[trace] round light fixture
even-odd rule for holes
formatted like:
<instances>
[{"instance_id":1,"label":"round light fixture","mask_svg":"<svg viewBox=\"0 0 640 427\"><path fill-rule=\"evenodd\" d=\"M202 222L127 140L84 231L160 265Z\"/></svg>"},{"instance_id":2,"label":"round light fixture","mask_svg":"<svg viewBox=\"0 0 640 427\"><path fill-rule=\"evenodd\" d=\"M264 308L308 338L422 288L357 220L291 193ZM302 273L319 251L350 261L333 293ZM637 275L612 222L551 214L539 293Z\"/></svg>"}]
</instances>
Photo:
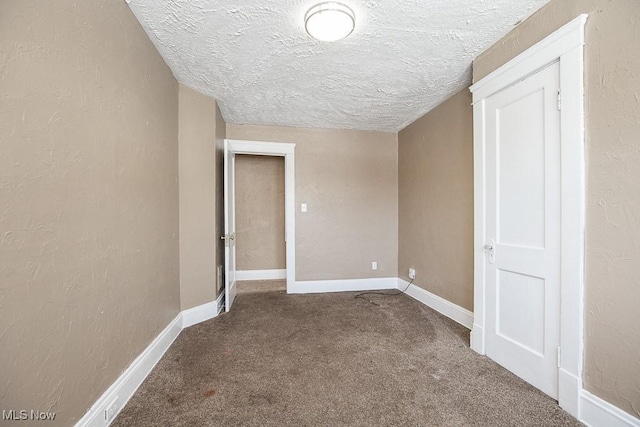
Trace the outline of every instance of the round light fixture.
<instances>
[{"instance_id":1,"label":"round light fixture","mask_svg":"<svg viewBox=\"0 0 640 427\"><path fill-rule=\"evenodd\" d=\"M342 3L334 2L324 2L315 5L308 10L305 16L305 27L307 32L313 37L322 41L336 41L344 38L351 34L355 26L355 15L352 9Z\"/></svg>"}]
</instances>

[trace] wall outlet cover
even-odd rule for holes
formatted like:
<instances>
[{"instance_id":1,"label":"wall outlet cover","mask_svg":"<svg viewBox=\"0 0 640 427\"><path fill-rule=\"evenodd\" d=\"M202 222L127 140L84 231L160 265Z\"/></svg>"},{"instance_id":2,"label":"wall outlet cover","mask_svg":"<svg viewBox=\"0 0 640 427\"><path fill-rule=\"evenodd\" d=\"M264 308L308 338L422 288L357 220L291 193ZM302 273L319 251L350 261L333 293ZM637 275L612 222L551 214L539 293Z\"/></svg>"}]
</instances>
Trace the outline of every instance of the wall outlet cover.
<instances>
[{"instance_id":1,"label":"wall outlet cover","mask_svg":"<svg viewBox=\"0 0 640 427\"><path fill-rule=\"evenodd\" d=\"M119 407L118 404L118 396L115 396L107 405L104 412L105 416L105 421L108 423L113 420L118 412Z\"/></svg>"},{"instance_id":2,"label":"wall outlet cover","mask_svg":"<svg viewBox=\"0 0 640 427\"><path fill-rule=\"evenodd\" d=\"M415 269L411 268L409 268L409 270L408 274L409 278L413 280L416 276L416 272Z\"/></svg>"}]
</instances>

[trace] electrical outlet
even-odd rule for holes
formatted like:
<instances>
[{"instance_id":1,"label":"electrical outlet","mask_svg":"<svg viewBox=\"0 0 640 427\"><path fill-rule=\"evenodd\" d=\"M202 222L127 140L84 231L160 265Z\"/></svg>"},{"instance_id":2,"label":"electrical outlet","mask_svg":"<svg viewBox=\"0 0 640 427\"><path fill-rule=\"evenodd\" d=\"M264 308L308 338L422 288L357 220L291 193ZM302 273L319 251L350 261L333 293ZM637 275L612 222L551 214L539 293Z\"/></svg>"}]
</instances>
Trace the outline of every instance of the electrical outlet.
<instances>
[{"instance_id":1,"label":"electrical outlet","mask_svg":"<svg viewBox=\"0 0 640 427\"><path fill-rule=\"evenodd\" d=\"M409 270L408 275L411 280L414 280L416 276L416 272L415 269L411 268L409 268Z\"/></svg>"},{"instance_id":2,"label":"electrical outlet","mask_svg":"<svg viewBox=\"0 0 640 427\"><path fill-rule=\"evenodd\" d=\"M373 261L372 264L372 270L377 270L378 266L378 265L376 261Z\"/></svg>"},{"instance_id":3,"label":"electrical outlet","mask_svg":"<svg viewBox=\"0 0 640 427\"><path fill-rule=\"evenodd\" d=\"M117 413L119 408L118 401L118 396L117 396L112 399L112 400L106 407L104 411L105 419L106 423L110 423L115 417Z\"/></svg>"}]
</instances>

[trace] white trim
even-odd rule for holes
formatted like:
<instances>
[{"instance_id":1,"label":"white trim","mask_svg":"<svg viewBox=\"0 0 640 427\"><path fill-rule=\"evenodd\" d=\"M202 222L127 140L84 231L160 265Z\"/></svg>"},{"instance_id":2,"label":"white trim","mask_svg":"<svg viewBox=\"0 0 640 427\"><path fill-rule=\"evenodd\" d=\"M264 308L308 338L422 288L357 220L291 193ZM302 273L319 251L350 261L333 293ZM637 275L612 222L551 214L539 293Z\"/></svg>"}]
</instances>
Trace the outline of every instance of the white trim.
<instances>
[{"instance_id":1,"label":"white trim","mask_svg":"<svg viewBox=\"0 0 640 427\"><path fill-rule=\"evenodd\" d=\"M287 292L300 294L357 291L382 290L395 289L404 290L406 289L405 293L420 302L470 329L473 323L473 313L415 285L407 287L409 283L397 277L388 277L384 278L353 279L335 280L297 281L294 288Z\"/></svg>"},{"instance_id":2,"label":"white trim","mask_svg":"<svg viewBox=\"0 0 640 427\"><path fill-rule=\"evenodd\" d=\"M584 45L584 28L588 15L582 14L519 55L471 86L470 90L474 96L474 103L504 89L536 72L559 59L566 53L572 50L576 47Z\"/></svg>"},{"instance_id":3,"label":"white trim","mask_svg":"<svg viewBox=\"0 0 640 427\"><path fill-rule=\"evenodd\" d=\"M560 59L560 75L562 98L561 123L561 178L562 182L561 241L560 332L560 346L562 350L560 365L560 372L564 371L577 379L575 383L571 381L561 382L569 376L559 376L559 391L572 387L582 390L583 359L584 351L584 290L585 244L586 193L584 111L583 46L578 46L566 53ZM559 399L560 406L576 417L579 402ZM570 396L576 398L580 391L564 392L565 397Z\"/></svg>"},{"instance_id":4,"label":"white trim","mask_svg":"<svg viewBox=\"0 0 640 427\"><path fill-rule=\"evenodd\" d=\"M470 334L470 348L475 351L481 354L484 354L484 329L476 323L474 321ZM476 318L477 314L476 315L474 311L474 319ZM478 351L481 347L482 352Z\"/></svg>"},{"instance_id":5,"label":"white trim","mask_svg":"<svg viewBox=\"0 0 640 427\"><path fill-rule=\"evenodd\" d=\"M105 411L107 407L115 398L118 402L118 408L111 422L130 399L180 333L182 329L182 312L178 314L171 322L130 365L92 406L86 414L76 423L76 427L104 427L110 424L105 419Z\"/></svg>"},{"instance_id":6,"label":"white trim","mask_svg":"<svg viewBox=\"0 0 640 427\"><path fill-rule=\"evenodd\" d=\"M561 132L562 229L561 233L560 346L562 350L558 380L560 406L576 418L580 414L579 399L582 389L583 343L583 320L585 197L584 144L584 98L583 69L584 29L588 15L581 15L487 76L472 86L474 119L474 305L475 316L470 347L481 354L485 354L485 276L484 271L485 255L482 248L485 243L485 163L485 101L487 97L531 75L554 62L560 62L560 86L562 95Z\"/></svg>"},{"instance_id":7,"label":"white trim","mask_svg":"<svg viewBox=\"0 0 640 427\"><path fill-rule=\"evenodd\" d=\"M398 277L397 282L398 289L402 290L406 289L405 293L418 301L471 330L473 325L474 313L459 306L420 287L413 284L409 285L410 283Z\"/></svg>"},{"instance_id":8,"label":"white trim","mask_svg":"<svg viewBox=\"0 0 640 427\"><path fill-rule=\"evenodd\" d=\"M188 309L182 311L182 329L186 328L213 318L218 316L223 308L222 302L225 294L221 292L221 293L215 301L207 303Z\"/></svg>"},{"instance_id":9,"label":"white trim","mask_svg":"<svg viewBox=\"0 0 640 427\"><path fill-rule=\"evenodd\" d=\"M385 278L346 279L342 280L326 280L304 281L296 281L294 286L287 289L287 293L294 293L298 294L315 293L341 292L352 291L384 290L391 289L397 289L397 277L387 277Z\"/></svg>"},{"instance_id":10,"label":"white trim","mask_svg":"<svg viewBox=\"0 0 640 427\"><path fill-rule=\"evenodd\" d=\"M472 349L481 354L485 355L484 337L485 309L484 288L484 280L486 272L485 265L485 252L483 246L487 240L485 223L484 218L486 194L486 163L485 142L486 136L484 124L486 120L485 115L485 100L473 104L474 164L474 324L472 328L470 344Z\"/></svg>"},{"instance_id":11,"label":"white trim","mask_svg":"<svg viewBox=\"0 0 640 427\"><path fill-rule=\"evenodd\" d=\"M563 409L577 418L576 414L580 414L579 401L579 397L582 390L582 383L580 378L560 367L558 370L558 402L563 402L561 406ZM565 358L563 354L561 358Z\"/></svg>"},{"instance_id":12,"label":"white trim","mask_svg":"<svg viewBox=\"0 0 640 427\"><path fill-rule=\"evenodd\" d=\"M126 404L178 336L182 330L188 327L215 317L222 311L224 294L222 292L216 300L181 312L169 324L127 368L91 407L80 420L76 423L75 427L105 427L109 425L105 419L105 411L109 404L117 399L118 408L111 421L117 417L117 415Z\"/></svg>"},{"instance_id":13,"label":"white trim","mask_svg":"<svg viewBox=\"0 0 640 427\"><path fill-rule=\"evenodd\" d=\"M235 155L230 148L229 140L225 139L224 142L223 165L223 193L224 225L224 236L220 236L224 241L224 279L225 311L229 312L236 296L236 280L235 275L237 267L236 260L236 250L235 239L236 235L235 196Z\"/></svg>"},{"instance_id":14,"label":"white trim","mask_svg":"<svg viewBox=\"0 0 640 427\"><path fill-rule=\"evenodd\" d=\"M284 156L288 154L294 154L296 144L290 143L244 140L243 140L227 139L230 151L239 154L265 155L268 156Z\"/></svg>"},{"instance_id":15,"label":"white trim","mask_svg":"<svg viewBox=\"0 0 640 427\"><path fill-rule=\"evenodd\" d=\"M237 154L245 154L275 156L284 156L285 164L285 231L286 253L286 273L287 291L290 292L295 286L295 235L296 231L295 224L295 144L291 143L270 142L226 139L230 152Z\"/></svg>"},{"instance_id":16,"label":"white trim","mask_svg":"<svg viewBox=\"0 0 640 427\"><path fill-rule=\"evenodd\" d=\"M580 421L591 427L640 427L640 419L637 418L617 407L594 395L583 389L580 395Z\"/></svg>"},{"instance_id":17,"label":"white trim","mask_svg":"<svg viewBox=\"0 0 640 427\"><path fill-rule=\"evenodd\" d=\"M266 270L240 270L236 271L236 280L240 281L263 280L275 280L286 279L286 269L268 269Z\"/></svg>"}]
</instances>

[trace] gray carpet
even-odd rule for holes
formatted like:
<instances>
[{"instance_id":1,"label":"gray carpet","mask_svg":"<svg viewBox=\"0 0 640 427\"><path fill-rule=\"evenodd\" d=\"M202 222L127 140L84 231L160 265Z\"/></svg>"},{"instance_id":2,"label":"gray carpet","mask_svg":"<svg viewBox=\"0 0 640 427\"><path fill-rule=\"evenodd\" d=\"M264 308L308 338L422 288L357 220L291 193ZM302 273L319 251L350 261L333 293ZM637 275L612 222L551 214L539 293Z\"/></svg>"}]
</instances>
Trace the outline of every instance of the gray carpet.
<instances>
[{"instance_id":1,"label":"gray carpet","mask_svg":"<svg viewBox=\"0 0 640 427\"><path fill-rule=\"evenodd\" d=\"M558 407L556 402L491 361L468 349L469 331L405 295L395 296L366 295L371 301L354 297L356 293L289 295L278 289L257 293L254 284L239 293L232 312L184 330L115 421L114 426L347 426L578 426L578 422Z\"/></svg>"}]
</instances>

